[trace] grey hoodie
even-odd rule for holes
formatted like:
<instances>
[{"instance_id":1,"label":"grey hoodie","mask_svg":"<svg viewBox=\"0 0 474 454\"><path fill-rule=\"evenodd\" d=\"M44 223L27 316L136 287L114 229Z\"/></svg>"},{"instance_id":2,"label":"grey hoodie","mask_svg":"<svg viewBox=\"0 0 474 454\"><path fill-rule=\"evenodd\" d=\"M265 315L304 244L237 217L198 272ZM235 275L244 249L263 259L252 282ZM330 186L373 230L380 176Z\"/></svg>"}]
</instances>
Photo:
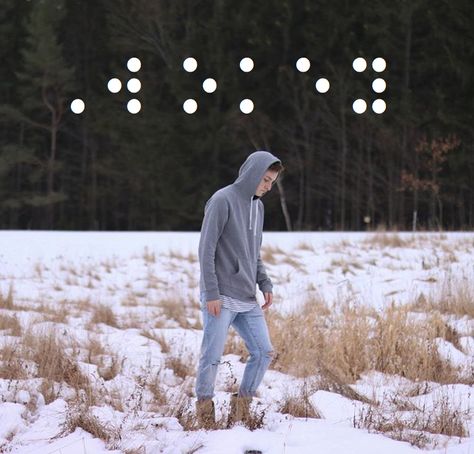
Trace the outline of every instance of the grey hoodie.
<instances>
[{"instance_id":1,"label":"grey hoodie","mask_svg":"<svg viewBox=\"0 0 474 454\"><path fill-rule=\"evenodd\" d=\"M254 197L258 185L269 167L280 160L267 151L258 151L251 154L240 168L238 177L234 183L216 191L206 204L199 245L199 257L201 273L200 288L202 298L206 301L217 300L221 294L243 301L254 301L256 296L256 283L262 292L272 292L272 285L260 257L264 212L264 206L259 198Z\"/></svg>"}]
</instances>

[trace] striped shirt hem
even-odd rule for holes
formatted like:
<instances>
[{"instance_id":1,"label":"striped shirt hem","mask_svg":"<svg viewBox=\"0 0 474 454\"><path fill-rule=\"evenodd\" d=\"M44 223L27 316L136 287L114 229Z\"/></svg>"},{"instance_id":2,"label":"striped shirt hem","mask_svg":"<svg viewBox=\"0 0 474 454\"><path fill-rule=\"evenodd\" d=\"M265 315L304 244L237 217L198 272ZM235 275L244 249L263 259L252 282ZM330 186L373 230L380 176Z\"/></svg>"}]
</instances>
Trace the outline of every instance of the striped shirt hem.
<instances>
[{"instance_id":1,"label":"striped shirt hem","mask_svg":"<svg viewBox=\"0 0 474 454\"><path fill-rule=\"evenodd\" d=\"M255 308L257 304L256 300L250 302L246 302L221 294L220 299L222 302L222 306L227 309L233 312L246 312L251 310Z\"/></svg>"}]
</instances>

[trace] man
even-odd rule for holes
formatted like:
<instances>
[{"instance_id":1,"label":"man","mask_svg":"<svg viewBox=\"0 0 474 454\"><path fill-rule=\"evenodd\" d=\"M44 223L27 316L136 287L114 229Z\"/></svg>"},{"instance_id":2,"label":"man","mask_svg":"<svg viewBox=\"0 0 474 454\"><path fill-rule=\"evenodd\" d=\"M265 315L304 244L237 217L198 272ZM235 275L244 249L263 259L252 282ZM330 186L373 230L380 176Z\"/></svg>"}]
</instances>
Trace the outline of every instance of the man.
<instances>
[{"instance_id":1,"label":"man","mask_svg":"<svg viewBox=\"0 0 474 454\"><path fill-rule=\"evenodd\" d=\"M238 421L248 422L250 416L249 409L251 401L272 359L273 350L262 309L266 309L272 305L272 285L260 257L262 237L264 206L260 199L265 193L269 192L283 167L279 159L267 151L258 151L250 154L239 170L239 175L235 182L215 192L206 204L199 245L199 257L201 273L200 285L204 332L196 383L198 424L205 428L212 428L215 422L214 404L212 400L218 365L223 353L228 330L231 324L243 339L249 352L249 356L238 394L231 396L230 425ZM261 308L256 299L256 284L264 295L265 303Z\"/></svg>"}]
</instances>

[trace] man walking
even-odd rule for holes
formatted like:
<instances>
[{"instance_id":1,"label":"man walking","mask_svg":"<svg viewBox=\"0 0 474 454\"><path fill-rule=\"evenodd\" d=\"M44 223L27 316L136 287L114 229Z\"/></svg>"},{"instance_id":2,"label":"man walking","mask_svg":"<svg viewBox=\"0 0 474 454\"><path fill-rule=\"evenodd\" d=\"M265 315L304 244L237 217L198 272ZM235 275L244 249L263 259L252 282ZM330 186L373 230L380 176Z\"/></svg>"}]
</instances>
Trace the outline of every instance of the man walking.
<instances>
[{"instance_id":1,"label":"man walking","mask_svg":"<svg viewBox=\"0 0 474 454\"><path fill-rule=\"evenodd\" d=\"M215 422L214 404L212 400L218 366L223 353L228 330L231 325L244 340L249 356L238 394L231 396L230 424L240 421L248 422L250 403L272 359L273 350L262 309L268 308L272 303L272 285L260 257L262 237L264 206L260 198L269 191L283 168L280 160L267 151L258 151L250 154L239 170L239 175L235 182L215 192L206 204L199 245L199 257L201 273L200 286L204 333L196 382L197 408L198 423L205 428L212 428ZM264 295L265 303L261 308L256 299L256 284Z\"/></svg>"}]
</instances>

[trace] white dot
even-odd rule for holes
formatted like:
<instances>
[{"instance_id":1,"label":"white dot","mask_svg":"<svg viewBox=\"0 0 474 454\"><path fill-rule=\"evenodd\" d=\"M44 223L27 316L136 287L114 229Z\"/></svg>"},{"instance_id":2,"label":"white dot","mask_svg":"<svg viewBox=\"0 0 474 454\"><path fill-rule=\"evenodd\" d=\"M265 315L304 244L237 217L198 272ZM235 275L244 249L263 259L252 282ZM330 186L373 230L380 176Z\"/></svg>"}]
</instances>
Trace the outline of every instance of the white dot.
<instances>
[{"instance_id":1,"label":"white dot","mask_svg":"<svg viewBox=\"0 0 474 454\"><path fill-rule=\"evenodd\" d=\"M375 113L380 114L382 114L386 109L386 104L384 100L380 99L376 99L372 104L372 109Z\"/></svg>"},{"instance_id":2,"label":"white dot","mask_svg":"<svg viewBox=\"0 0 474 454\"><path fill-rule=\"evenodd\" d=\"M358 114L361 114L365 112L367 108L367 102L362 99L359 99L355 100L352 106L354 112Z\"/></svg>"},{"instance_id":3,"label":"white dot","mask_svg":"<svg viewBox=\"0 0 474 454\"><path fill-rule=\"evenodd\" d=\"M129 92L133 93L137 93L139 92L141 88L141 84L140 80L136 78L131 78L127 83L127 88Z\"/></svg>"},{"instance_id":4,"label":"white dot","mask_svg":"<svg viewBox=\"0 0 474 454\"><path fill-rule=\"evenodd\" d=\"M380 93L384 92L386 88L386 84L385 80L381 78L378 78L373 81L372 86L373 90L377 93Z\"/></svg>"},{"instance_id":5,"label":"white dot","mask_svg":"<svg viewBox=\"0 0 474 454\"><path fill-rule=\"evenodd\" d=\"M383 58L379 57L373 60L372 65L373 70L377 72L383 72L386 68L386 62Z\"/></svg>"},{"instance_id":6,"label":"white dot","mask_svg":"<svg viewBox=\"0 0 474 454\"><path fill-rule=\"evenodd\" d=\"M202 85L204 91L208 93L212 93L216 91L217 87L217 83L213 78L209 78L205 80L204 81Z\"/></svg>"},{"instance_id":7,"label":"white dot","mask_svg":"<svg viewBox=\"0 0 474 454\"><path fill-rule=\"evenodd\" d=\"M297 70L301 72L307 72L310 68L311 65L309 59L305 57L302 57L297 60L296 65Z\"/></svg>"},{"instance_id":8,"label":"white dot","mask_svg":"<svg viewBox=\"0 0 474 454\"><path fill-rule=\"evenodd\" d=\"M252 71L254 67L254 63L252 59L249 57L244 57L240 62L240 69L244 72L248 72Z\"/></svg>"},{"instance_id":9,"label":"white dot","mask_svg":"<svg viewBox=\"0 0 474 454\"><path fill-rule=\"evenodd\" d=\"M186 72L194 72L197 68L198 64L196 59L192 57L187 57L183 62L183 67Z\"/></svg>"},{"instance_id":10,"label":"white dot","mask_svg":"<svg viewBox=\"0 0 474 454\"><path fill-rule=\"evenodd\" d=\"M187 99L183 104L183 109L186 113L191 114L195 113L197 110L198 106L197 102L193 99Z\"/></svg>"},{"instance_id":11,"label":"white dot","mask_svg":"<svg viewBox=\"0 0 474 454\"><path fill-rule=\"evenodd\" d=\"M254 108L254 104L252 100L248 99L243 99L240 104L240 108L241 112L245 114L249 114L252 112Z\"/></svg>"},{"instance_id":12,"label":"white dot","mask_svg":"<svg viewBox=\"0 0 474 454\"><path fill-rule=\"evenodd\" d=\"M113 78L111 79L110 79L107 85L109 91L113 93L117 93L121 90L122 86L122 85L121 81L117 78Z\"/></svg>"},{"instance_id":13,"label":"white dot","mask_svg":"<svg viewBox=\"0 0 474 454\"><path fill-rule=\"evenodd\" d=\"M141 62L137 57L133 57L129 59L127 63L127 68L132 72L138 72L141 68Z\"/></svg>"},{"instance_id":14,"label":"white dot","mask_svg":"<svg viewBox=\"0 0 474 454\"><path fill-rule=\"evenodd\" d=\"M357 57L359 58L354 59L353 64L352 63L353 69L357 72L363 72L367 67L367 63L365 59L361 57Z\"/></svg>"},{"instance_id":15,"label":"white dot","mask_svg":"<svg viewBox=\"0 0 474 454\"><path fill-rule=\"evenodd\" d=\"M83 100L78 98L79 99L74 99L71 103L70 107L72 112L76 114L81 114L85 109L85 104Z\"/></svg>"},{"instance_id":16,"label":"white dot","mask_svg":"<svg viewBox=\"0 0 474 454\"><path fill-rule=\"evenodd\" d=\"M141 109L141 104L139 100L137 99L132 99L128 101L127 106L127 110L132 114L137 114Z\"/></svg>"},{"instance_id":17,"label":"white dot","mask_svg":"<svg viewBox=\"0 0 474 454\"><path fill-rule=\"evenodd\" d=\"M329 81L325 78L321 78L319 79L318 79L315 85L316 89L319 93L325 93L329 90L330 86L330 85Z\"/></svg>"}]
</instances>

